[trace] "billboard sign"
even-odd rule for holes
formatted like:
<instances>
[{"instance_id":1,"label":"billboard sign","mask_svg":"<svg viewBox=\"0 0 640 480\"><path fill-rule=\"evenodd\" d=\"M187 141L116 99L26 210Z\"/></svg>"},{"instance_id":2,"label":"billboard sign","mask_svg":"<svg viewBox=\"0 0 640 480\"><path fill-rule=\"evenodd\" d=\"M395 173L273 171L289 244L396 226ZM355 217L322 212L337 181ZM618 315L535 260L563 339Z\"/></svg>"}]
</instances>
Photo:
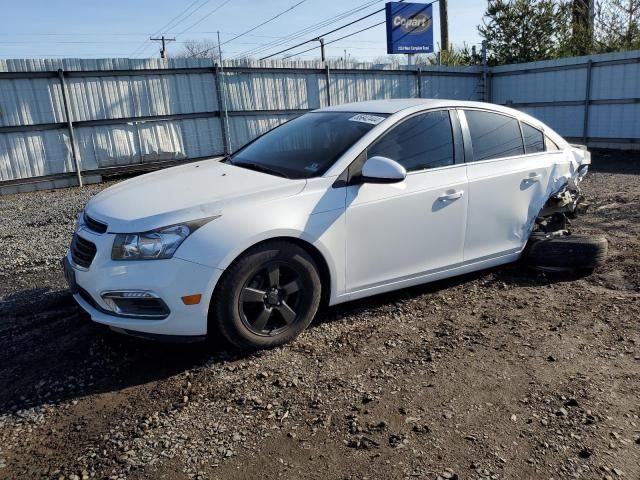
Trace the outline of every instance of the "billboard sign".
<instances>
[{"instance_id":1,"label":"billboard sign","mask_svg":"<svg viewBox=\"0 0 640 480\"><path fill-rule=\"evenodd\" d=\"M394 54L433 53L433 20L431 4L387 2L386 9L387 53Z\"/></svg>"}]
</instances>

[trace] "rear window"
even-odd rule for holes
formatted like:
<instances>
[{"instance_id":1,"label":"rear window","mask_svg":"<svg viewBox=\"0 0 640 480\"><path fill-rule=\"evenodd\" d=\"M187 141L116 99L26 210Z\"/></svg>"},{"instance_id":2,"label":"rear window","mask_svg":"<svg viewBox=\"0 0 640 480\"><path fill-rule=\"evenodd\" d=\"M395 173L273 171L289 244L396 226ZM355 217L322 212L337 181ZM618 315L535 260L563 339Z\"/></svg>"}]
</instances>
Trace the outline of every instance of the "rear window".
<instances>
[{"instance_id":1,"label":"rear window","mask_svg":"<svg viewBox=\"0 0 640 480\"><path fill-rule=\"evenodd\" d=\"M539 130L525 123L521 123L523 138L524 139L525 153L529 154L533 153L544 152L544 137L543 133Z\"/></svg>"},{"instance_id":2,"label":"rear window","mask_svg":"<svg viewBox=\"0 0 640 480\"><path fill-rule=\"evenodd\" d=\"M546 151L556 151L560 150L559 146L547 136L545 136Z\"/></svg>"},{"instance_id":3,"label":"rear window","mask_svg":"<svg viewBox=\"0 0 640 480\"><path fill-rule=\"evenodd\" d=\"M524 154L524 147L519 125L517 120L508 116L490 112L470 110L466 110L465 113L470 132L473 150L473 157L474 161L478 161L512 156Z\"/></svg>"}]
</instances>

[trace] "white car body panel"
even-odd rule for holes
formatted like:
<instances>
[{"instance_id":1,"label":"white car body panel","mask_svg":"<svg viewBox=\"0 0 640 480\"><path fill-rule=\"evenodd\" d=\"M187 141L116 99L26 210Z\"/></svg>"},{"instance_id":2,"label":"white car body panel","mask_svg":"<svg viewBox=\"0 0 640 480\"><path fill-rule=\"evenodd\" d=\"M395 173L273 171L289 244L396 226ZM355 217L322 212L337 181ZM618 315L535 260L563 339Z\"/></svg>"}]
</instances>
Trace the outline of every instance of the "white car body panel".
<instances>
[{"instance_id":1,"label":"white car body panel","mask_svg":"<svg viewBox=\"0 0 640 480\"><path fill-rule=\"evenodd\" d=\"M98 310L76 294L75 298L94 320L121 329L165 335L206 335L208 306L220 276L241 253L264 240L286 237L313 246L325 262L328 273L329 304L333 304L514 261L521 255L537 214L548 198L567 182L578 182L585 171L578 173L579 165L591 162L588 152L573 148L557 134L532 117L508 108L474 102L402 99L356 103L321 110L391 114L359 139L320 177L296 181L238 167L212 159L159 171L123 182L96 195L86 206L87 215L108 225L108 233L98 234L82 228L77 234L96 244L98 251L89 269L74 268L78 285L93 295L102 308L108 307L99 297L102 292L120 289L142 289L158 293L172 310L167 319L155 321L120 318ZM541 130L562 150L472 163L463 163L411 173L400 183L334 186L337 179L368 145L395 125L414 113L443 108L452 109L476 108L508 114ZM146 261L113 261L110 253L116 233L142 232L207 217L217 217L188 236L171 259ZM183 305L180 296L201 293L203 301L196 305ZM458 196L444 201L443 195Z\"/></svg>"},{"instance_id":2,"label":"white car body panel","mask_svg":"<svg viewBox=\"0 0 640 480\"><path fill-rule=\"evenodd\" d=\"M233 166L213 160L206 160L158 171L126 180L97 194L87 205L87 213L94 218L108 224L111 232L125 233L146 231L181 222L219 215L227 204L238 204L244 201L256 202L267 201L271 198L291 196L299 192L304 188L305 180L292 181L283 178Z\"/></svg>"},{"instance_id":3,"label":"white car body panel","mask_svg":"<svg viewBox=\"0 0 640 480\"><path fill-rule=\"evenodd\" d=\"M466 220L467 200L465 193L467 187L466 168L463 163L452 166L409 173L404 182L391 184L364 184L347 187L346 232L347 253L346 272L348 293L366 289L422 274L426 272L462 262ZM448 200L444 196L454 196L460 194L460 198Z\"/></svg>"},{"instance_id":4,"label":"white car body panel","mask_svg":"<svg viewBox=\"0 0 640 480\"><path fill-rule=\"evenodd\" d=\"M225 269L243 252L259 242L273 238L285 237L301 239L313 245L323 255L330 273L332 303L335 303L338 294L344 291L344 275L338 265L344 265L344 222L345 194L344 189L331 189L334 179L320 178L309 179L305 189L295 196L293 209L291 198L274 199L255 204L231 205L226 209L221 217L207 224L190 236L176 253L175 257L194 262L202 262L208 266Z\"/></svg>"}]
</instances>

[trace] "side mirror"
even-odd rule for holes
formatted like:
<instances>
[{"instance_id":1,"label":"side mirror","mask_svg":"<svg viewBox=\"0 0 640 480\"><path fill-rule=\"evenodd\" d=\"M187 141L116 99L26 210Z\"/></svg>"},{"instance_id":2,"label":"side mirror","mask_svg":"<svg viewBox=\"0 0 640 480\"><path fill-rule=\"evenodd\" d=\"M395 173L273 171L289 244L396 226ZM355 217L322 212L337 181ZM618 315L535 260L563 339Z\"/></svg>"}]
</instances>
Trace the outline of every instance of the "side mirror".
<instances>
[{"instance_id":1,"label":"side mirror","mask_svg":"<svg viewBox=\"0 0 640 480\"><path fill-rule=\"evenodd\" d=\"M364 163L362 170L362 180L366 183L397 183L403 181L406 177L406 169L396 161L382 156L373 156Z\"/></svg>"}]
</instances>

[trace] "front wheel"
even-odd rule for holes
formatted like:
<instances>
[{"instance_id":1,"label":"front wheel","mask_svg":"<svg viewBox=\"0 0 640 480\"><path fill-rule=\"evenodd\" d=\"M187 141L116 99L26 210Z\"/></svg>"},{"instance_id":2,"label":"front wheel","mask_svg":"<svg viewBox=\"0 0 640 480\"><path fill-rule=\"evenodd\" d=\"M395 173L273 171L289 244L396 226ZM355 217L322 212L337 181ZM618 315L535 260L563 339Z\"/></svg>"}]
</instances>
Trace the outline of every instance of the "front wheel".
<instances>
[{"instance_id":1,"label":"front wheel","mask_svg":"<svg viewBox=\"0 0 640 480\"><path fill-rule=\"evenodd\" d=\"M255 350L275 347L291 341L308 326L317 312L321 296L321 283L317 268L313 259L304 249L292 243L284 241L274 241L261 244L247 251L229 267L220 280L210 311L210 325L223 335L232 345L243 350Z\"/></svg>"}]
</instances>

